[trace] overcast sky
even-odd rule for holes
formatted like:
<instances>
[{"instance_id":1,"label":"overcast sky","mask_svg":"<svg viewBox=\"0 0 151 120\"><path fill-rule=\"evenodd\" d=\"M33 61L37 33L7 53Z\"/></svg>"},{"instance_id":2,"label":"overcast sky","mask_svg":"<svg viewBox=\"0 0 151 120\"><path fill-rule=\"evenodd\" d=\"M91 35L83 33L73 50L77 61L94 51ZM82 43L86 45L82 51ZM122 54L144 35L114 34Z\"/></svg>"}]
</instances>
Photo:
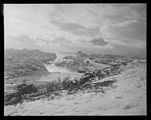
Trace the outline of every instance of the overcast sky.
<instances>
[{"instance_id":1,"label":"overcast sky","mask_svg":"<svg viewBox=\"0 0 151 120\"><path fill-rule=\"evenodd\" d=\"M4 38L5 48L16 48L39 49L44 51L57 52L75 52L81 50L81 51L97 53L125 54L146 54L146 4L4 4Z\"/></svg>"}]
</instances>

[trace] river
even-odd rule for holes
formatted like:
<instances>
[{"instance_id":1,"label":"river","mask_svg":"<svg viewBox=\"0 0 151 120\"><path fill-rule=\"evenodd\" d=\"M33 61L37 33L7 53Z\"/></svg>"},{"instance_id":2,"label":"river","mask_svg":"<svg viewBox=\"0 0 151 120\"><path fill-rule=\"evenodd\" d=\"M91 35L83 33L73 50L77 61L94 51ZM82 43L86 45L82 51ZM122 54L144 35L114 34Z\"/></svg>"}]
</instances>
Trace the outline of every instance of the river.
<instances>
[{"instance_id":1,"label":"river","mask_svg":"<svg viewBox=\"0 0 151 120\"><path fill-rule=\"evenodd\" d=\"M66 73L70 73L71 71L66 69L66 68L56 66L53 62L52 64L46 65L45 64L46 69L50 72L57 72Z\"/></svg>"}]
</instances>

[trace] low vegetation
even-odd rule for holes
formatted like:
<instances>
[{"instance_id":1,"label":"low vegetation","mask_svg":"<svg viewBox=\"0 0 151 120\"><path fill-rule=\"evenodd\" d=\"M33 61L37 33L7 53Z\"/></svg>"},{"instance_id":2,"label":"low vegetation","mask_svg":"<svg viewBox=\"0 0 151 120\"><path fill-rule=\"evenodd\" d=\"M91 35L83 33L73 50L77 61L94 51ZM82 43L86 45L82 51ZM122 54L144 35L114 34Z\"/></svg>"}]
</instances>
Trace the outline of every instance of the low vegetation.
<instances>
[{"instance_id":1,"label":"low vegetation","mask_svg":"<svg viewBox=\"0 0 151 120\"><path fill-rule=\"evenodd\" d=\"M55 80L48 82L38 82L39 81L33 80L25 79L25 81L20 79L25 77L26 76L31 76L29 75L35 76L47 74L49 74L49 73L46 69L43 64L46 63L47 65L48 61L54 61L56 58L55 54L49 53L44 53L37 50L30 51L26 50L16 50L12 49L10 50L6 50L5 55L5 77L8 78L15 78L17 82L16 81L17 85L16 85L12 88L15 90L11 93L6 92L5 95L4 104L7 105L13 105L18 103L22 103L25 100L29 101L47 97L48 98L54 98L53 95L62 95L59 93L63 90L64 90L69 94L73 94L79 91L91 90L98 91L104 93L103 87L112 87L112 84L117 81L115 80L101 81L102 82L92 83L95 81L103 79L103 78L119 74L122 72L121 66L126 66L130 61L131 63L132 59L124 56L109 55L105 55L93 54L89 55L81 52L77 52L77 57L68 56L70 57L65 57L65 61L60 61L55 63L56 66L62 66L77 72L83 73L83 74L80 78L72 80L68 77L67 77L63 80L53 81ZM92 64L93 62L99 64L105 64L109 65L109 67L98 69ZM18 80L22 81L18 84ZM89 69L91 68L96 68L94 69ZM30 82L32 81L36 81L36 82Z\"/></svg>"},{"instance_id":2,"label":"low vegetation","mask_svg":"<svg viewBox=\"0 0 151 120\"><path fill-rule=\"evenodd\" d=\"M5 79L9 79L21 77L25 76L34 75L44 75L49 73L45 67L44 67L43 63L48 63L50 61L54 61L56 59L56 55L53 53L48 53L42 52L38 50L25 50L27 49L22 50L10 49L6 49L5 52Z\"/></svg>"},{"instance_id":3,"label":"low vegetation","mask_svg":"<svg viewBox=\"0 0 151 120\"><path fill-rule=\"evenodd\" d=\"M55 65L58 66L64 67L71 70L81 73L84 73L86 71L91 71L95 70L92 68L96 68L96 65L95 64L109 65L109 66L113 64L125 64L126 66L126 62L131 62L133 59L130 57L117 55L113 55L103 54L105 55L97 54L87 54L80 51L78 52L77 52L75 57L71 56L67 56L63 58L65 59L62 61L55 62Z\"/></svg>"},{"instance_id":4,"label":"low vegetation","mask_svg":"<svg viewBox=\"0 0 151 120\"><path fill-rule=\"evenodd\" d=\"M66 90L68 94L72 94L75 93L80 90L84 90L89 88L93 89L92 88L98 89L97 85L98 86L103 87L101 86L107 87L116 81L103 81L102 83L92 84L92 81L95 81L96 77L99 77L99 79L110 76L110 75L119 74L118 68L112 68L108 69L96 70L92 72L88 72L84 73L82 77L80 79L76 79L76 77L72 82L69 77L65 78L64 81L59 80L57 81L46 82L37 84L31 83L30 84L23 81L23 83L19 84L14 87L15 88L15 92L10 94L6 93L5 98L5 105L11 105L23 102L25 100L32 100L39 99L42 97L49 97L53 94L57 94L55 93L58 92L62 90Z\"/></svg>"}]
</instances>

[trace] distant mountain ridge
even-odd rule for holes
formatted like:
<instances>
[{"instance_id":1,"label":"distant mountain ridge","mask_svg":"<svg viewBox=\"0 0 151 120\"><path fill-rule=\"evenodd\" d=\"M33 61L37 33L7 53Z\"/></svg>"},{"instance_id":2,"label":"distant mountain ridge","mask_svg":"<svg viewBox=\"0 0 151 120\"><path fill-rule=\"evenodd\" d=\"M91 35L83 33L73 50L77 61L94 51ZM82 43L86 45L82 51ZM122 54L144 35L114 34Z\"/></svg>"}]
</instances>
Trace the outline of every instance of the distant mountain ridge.
<instances>
[{"instance_id":1,"label":"distant mountain ridge","mask_svg":"<svg viewBox=\"0 0 151 120\"><path fill-rule=\"evenodd\" d=\"M55 53L41 52L43 51L37 50L30 50L24 49L20 50L11 48L7 49L5 51L5 57L16 57L14 56L19 57L35 57L33 58L38 59L43 62L46 63L49 61L54 61L57 57Z\"/></svg>"}]
</instances>

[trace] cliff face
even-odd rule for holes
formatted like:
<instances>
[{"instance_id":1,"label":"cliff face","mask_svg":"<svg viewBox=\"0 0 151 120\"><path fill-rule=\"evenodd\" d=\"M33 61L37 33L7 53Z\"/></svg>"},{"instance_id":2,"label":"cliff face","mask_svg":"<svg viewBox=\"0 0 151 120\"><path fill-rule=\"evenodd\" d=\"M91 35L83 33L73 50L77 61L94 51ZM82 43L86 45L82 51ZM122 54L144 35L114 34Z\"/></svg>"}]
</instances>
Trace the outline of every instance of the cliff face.
<instances>
[{"instance_id":1,"label":"cliff face","mask_svg":"<svg viewBox=\"0 0 151 120\"><path fill-rule=\"evenodd\" d=\"M4 66L5 66L4 72L5 70L5 78L12 78L21 77L29 75L40 75L47 74L49 73L45 67L44 67L43 63L48 63L50 61L54 61L56 58L56 54L52 53L48 53L42 52L38 50L25 50L27 49L22 50L10 49L6 49L5 52L5 56L4 60L5 64Z\"/></svg>"}]
</instances>

